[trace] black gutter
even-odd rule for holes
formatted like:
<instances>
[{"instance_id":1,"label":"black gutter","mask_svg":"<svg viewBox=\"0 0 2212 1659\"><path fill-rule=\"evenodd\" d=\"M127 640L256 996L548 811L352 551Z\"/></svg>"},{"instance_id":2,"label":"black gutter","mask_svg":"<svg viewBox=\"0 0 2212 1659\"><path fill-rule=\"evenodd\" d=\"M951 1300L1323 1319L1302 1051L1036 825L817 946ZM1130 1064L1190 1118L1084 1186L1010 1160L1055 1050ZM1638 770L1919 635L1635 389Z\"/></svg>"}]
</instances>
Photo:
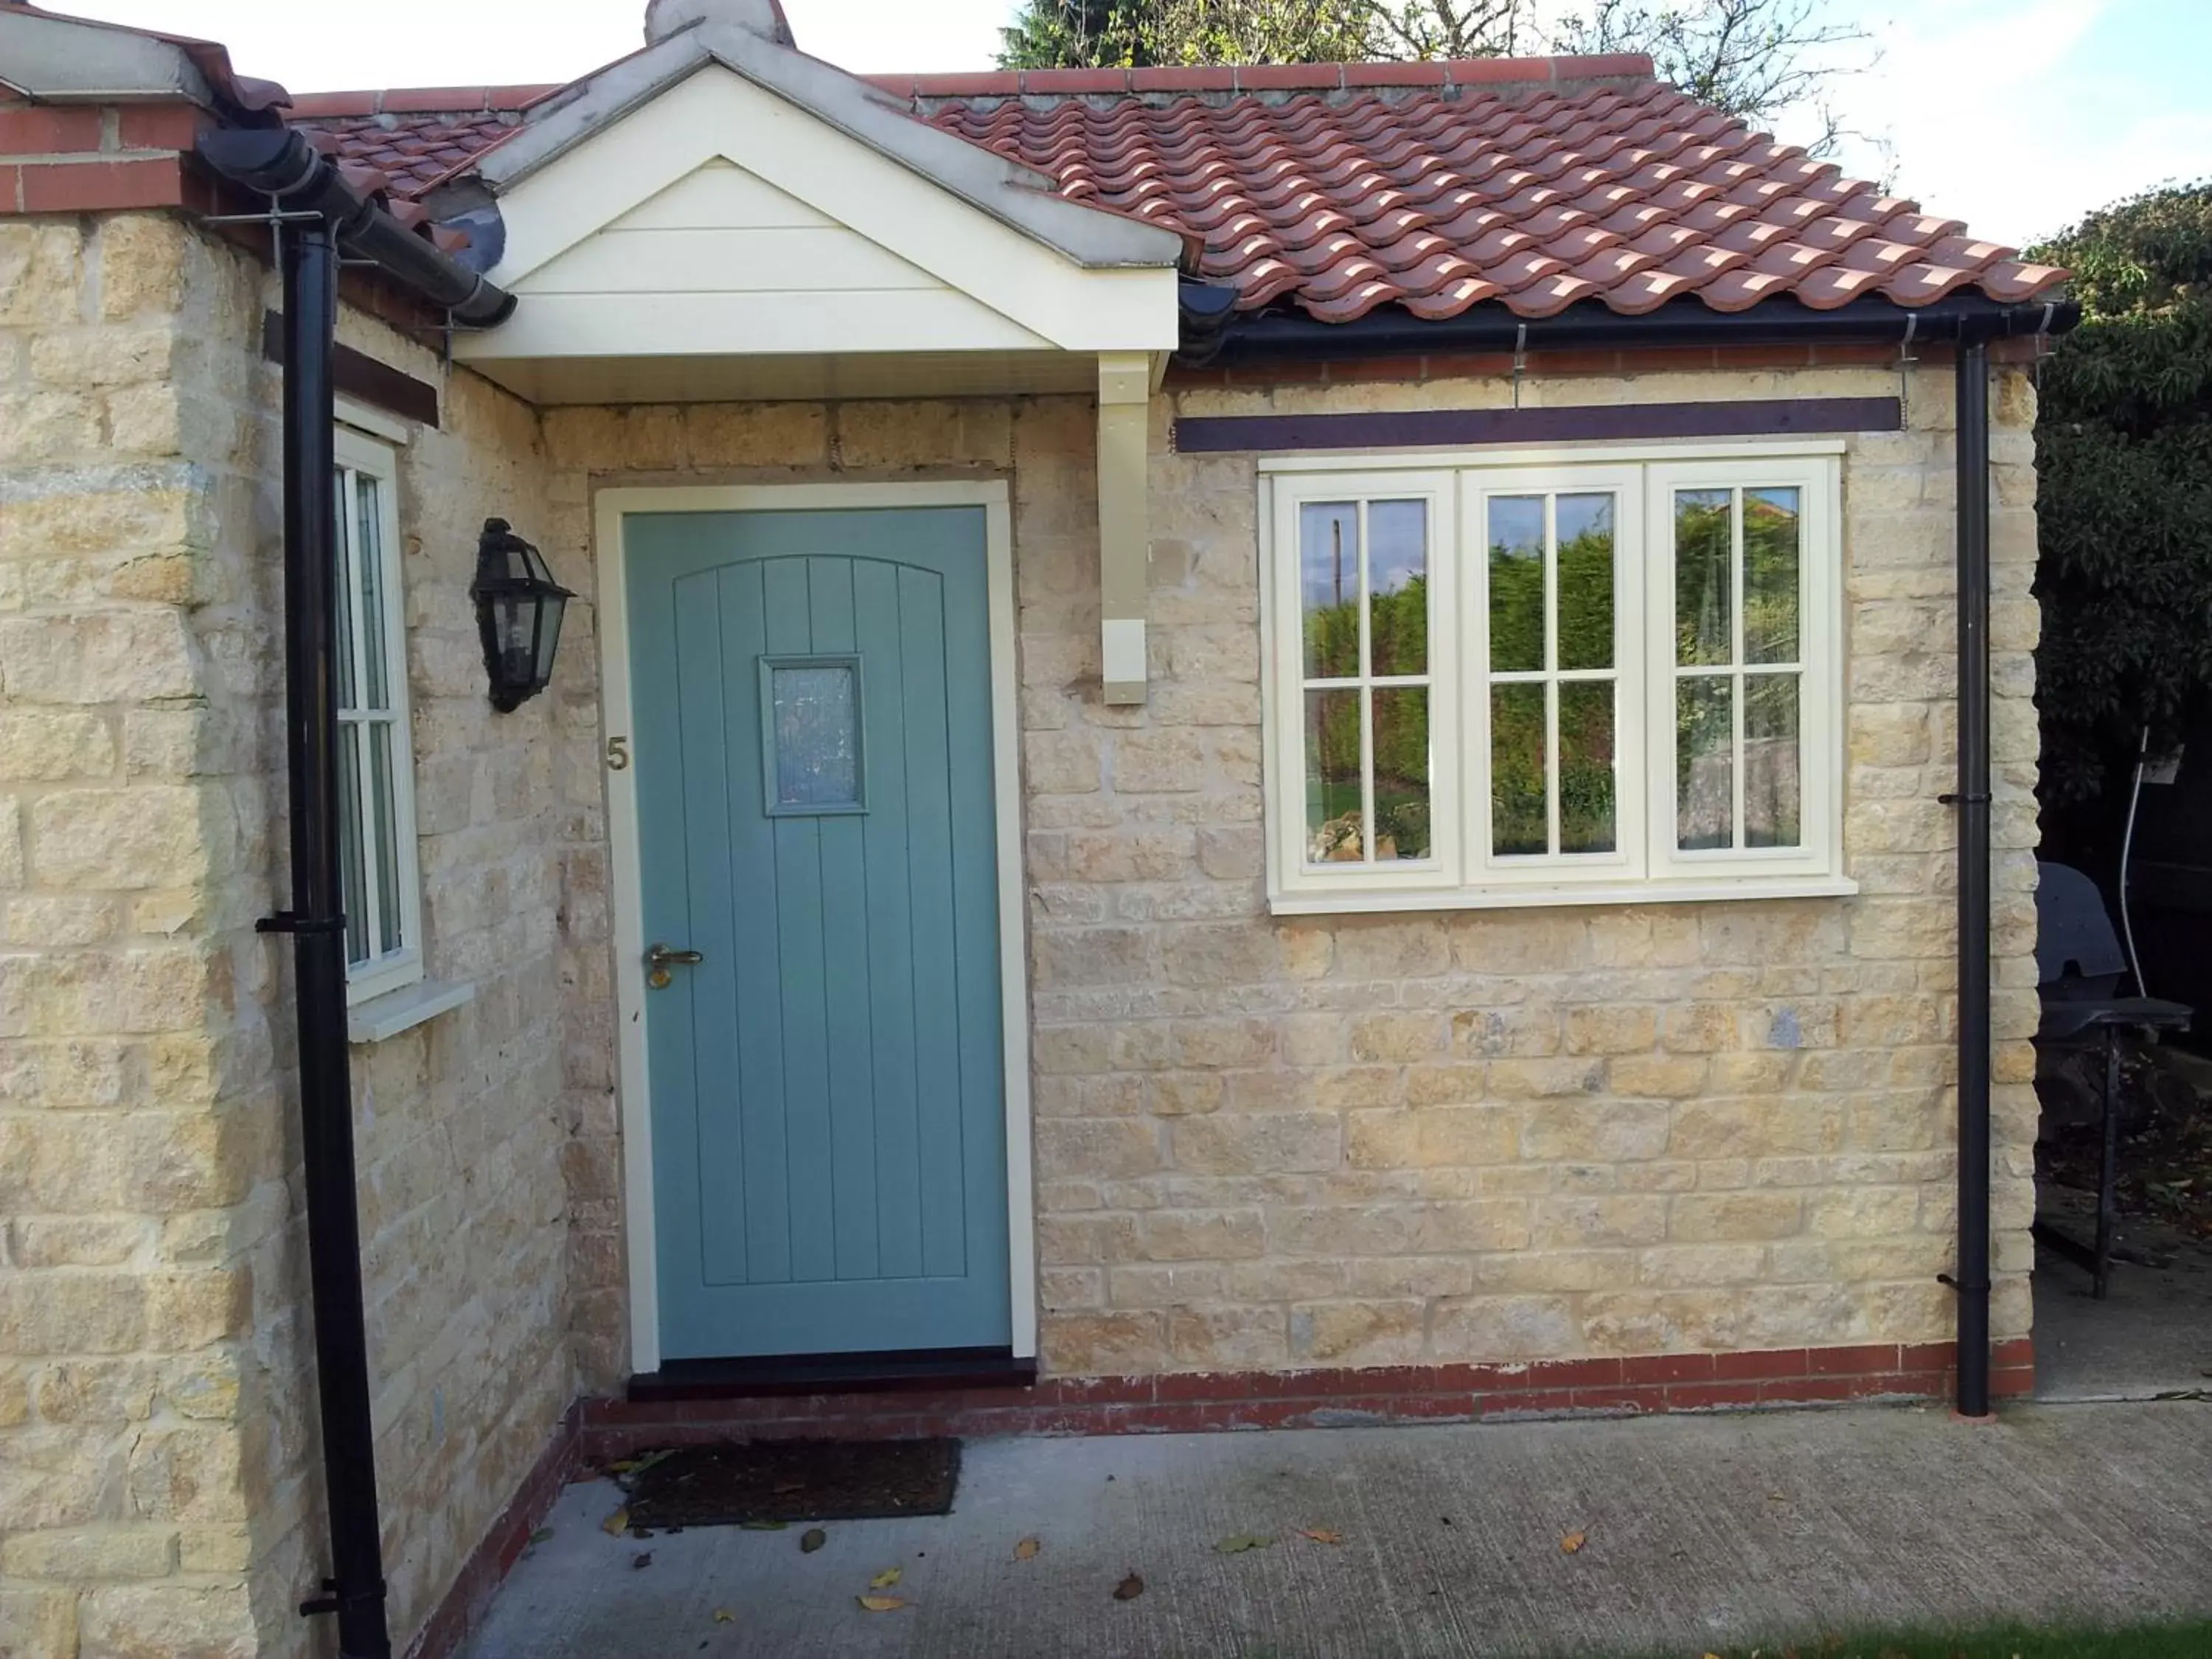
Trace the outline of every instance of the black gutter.
<instances>
[{"instance_id":1,"label":"black gutter","mask_svg":"<svg viewBox=\"0 0 2212 1659\"><path fill-rule=\"evenodd\" d=\"M1991 830L1990 404L1987 340L1972 333L1960 344L1956 361L1958 751L1957 793L1948 799L1958 809L1958 1111L1956 1273L1952 1285L1958 1297L1956 1409L1963 1418L1981 1419L1990 1415L1990 1331Z\"/></svg>"},{"instance_id":2,"label":"black gutter","mask_svg":"<svg viewBox=\"0 0 2212 1659\"><path fill-rule=\"evenodd\" d=\"M284 568L289 846L293 909L258 923L260 931L293 935L303 1154L320 1429L332 1569L321 1595L301 1604L302 1615L335 1614L341 1659L391 1659L373 1430L349 1072L337 732L334 406L340 252L372 261L397 283L460 321L489 325L512 313L514 299L433 247L345 184L337 170L293 131L267 129L216 131L201 140L201 155L238 186L270 198L284 216L272 224L283 284Z\"/></svg>"},{"instance_id":3,"label":"black gutter","mask_svg":"<svg viewBox=\"0 0 2212 1659\"><path fill-rule=\"evenodd\" d=\"M516 300L462 261L449 257L346 183L338 168L291 128L221 130L202 137L198 153L217 173L250 191L272 198L286 213L317 213L331 226L338 246L348 257L372 262L399 286L451 314L454 322L477 327L495 326L513 313Z\"/></svg>"},{"instance_id":4,"label":"black gutter","mask_svg":"<svg viewBox=\"0 0 2212 1659\"><path fill-rule=\"evenodd\" d=\"M1239 367L1255 364L1497 351L1850 343L1948 342L1974 334L1985 340L2068 331L2080 320L2079 303L2067 300L2006 304L1973 295L1955 295L1925 307L1907 308L1884 299L1856 301L1832 309L1815 310L1793 300L1771 300L1738 313L1717 313L1694 299L1677 301L1639 316L1625 316L1589 301L1548 318L1524 319L1493 302L1442 320L1423 320L1396 307L1383 307L1351 323L1332 324L1288 309L1222 316L1209 291L1185 283L1182 295L1185 345L1178 357L1191 366Z\"/></svg>"}]
</instances>

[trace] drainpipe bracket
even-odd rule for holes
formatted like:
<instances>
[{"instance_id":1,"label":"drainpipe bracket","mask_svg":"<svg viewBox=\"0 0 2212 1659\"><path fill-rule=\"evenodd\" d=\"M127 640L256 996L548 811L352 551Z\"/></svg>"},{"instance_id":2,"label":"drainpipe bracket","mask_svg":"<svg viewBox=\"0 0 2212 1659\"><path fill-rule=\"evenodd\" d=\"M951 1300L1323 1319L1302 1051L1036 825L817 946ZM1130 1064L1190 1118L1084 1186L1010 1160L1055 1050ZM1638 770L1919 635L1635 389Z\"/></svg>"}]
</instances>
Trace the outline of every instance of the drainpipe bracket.
<instances>
[{"instance_id":1,"label":"drainpipe bracket","mask_svg":"<svg viewBox=\"0 0 2212 1659\"><path fill-rule=\"evenodd\" d=\"M1990 1283L1963 1284L1950 1273L1940 1273L1936 1277L1938 1282L1959 1294L1977 1296L1989 1294L1994 1287Z\"/></svg>"},{"instance_id":2,"label":"drainpipe bracket","mask_svg":"<svg viewBox=\"0 0 2212 1659\"><path fill-rule=\"evenodd\" d=\"M1994 799L1993 793L1977 792L1941 793L1937 798L1939 804L1949 806L1991 805Z\"/></svg>"},{"instance_id":3,"label":"drainpipe bracket","mask_svg":"<svg viewBox=\"0 0 2212 1659\"><path fill-rule=\"evenodd\" d=\"M343 933L348 925L343 915L324 918L304 918L290 912L280 912L270 916L259 919L255 922L255 932L263 934L286 933L298 935Z\"/></svg>"}]
</instances>

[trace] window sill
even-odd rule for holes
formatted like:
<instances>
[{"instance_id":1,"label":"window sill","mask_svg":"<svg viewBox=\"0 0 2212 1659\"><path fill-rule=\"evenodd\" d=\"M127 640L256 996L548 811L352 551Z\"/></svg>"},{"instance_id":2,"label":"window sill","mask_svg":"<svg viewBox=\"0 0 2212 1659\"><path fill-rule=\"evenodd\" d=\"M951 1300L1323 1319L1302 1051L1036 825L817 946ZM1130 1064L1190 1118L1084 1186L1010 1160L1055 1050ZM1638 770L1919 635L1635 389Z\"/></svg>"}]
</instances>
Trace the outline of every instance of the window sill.
<instances>
[{"instance_id":1,"label":"window sill","mask_svg":"<svg viewBox=\"0 0 2212 1659\"><path fill-rule=\"evenodd\" d=\"M391 1038L474 1000L477 992L473 983L426 981L356 1004L348 1010L348 1035L350 1044L374 1044Z\"/></svg>"},{"instance_id":2,"label":"window sill","mask_svg":"<svg viewBox=\"0 0 2212 1659\"><path fill-rule=\"evenodd\" d=\"M1274 915L1314 915L1729 902L1771 899L1845 897L1858 894L1858 883L1844 877L1765 877L1712 878L1696 881L1631 882L1604 885L1531 885L1505 888L1429 890L1406 889L1366 892L1346 890L1270 895L1270 911Z\"/></svg>"}]
</instances>

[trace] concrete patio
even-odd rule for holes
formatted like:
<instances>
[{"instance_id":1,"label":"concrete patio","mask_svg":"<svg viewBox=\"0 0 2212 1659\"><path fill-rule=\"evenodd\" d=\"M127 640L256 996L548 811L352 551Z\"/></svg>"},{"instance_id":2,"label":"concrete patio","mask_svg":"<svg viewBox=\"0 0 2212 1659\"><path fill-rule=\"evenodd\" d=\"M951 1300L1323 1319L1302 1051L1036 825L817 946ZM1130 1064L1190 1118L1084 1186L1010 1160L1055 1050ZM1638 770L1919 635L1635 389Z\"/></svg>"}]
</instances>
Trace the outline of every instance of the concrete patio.
<instances>
[{"instance_id":1,"label":"concrete patio","mask_svg":"<svg viewBox=\"0 0 2212 1659\"><path fill-rule=\"evenodd\" d=\"M622 1498L604 1480L570 1486L468 1650L472 1659L678 1659L691 1654L993 1659L997 1656L1313 1656L1607 1655L1674 1652L1837 1628L2027 1620L2073 1622L2212 1613L2212 1405L2181 1402L2018 1407L1995 1425L1962 1426L1937 1409L1881 1409L1403 1429L971 1442L951 1516L827 1525L827 1546L804 1554L801 1533L707 1528L638 1540L602 1530ZM892 1566L902 1608L869 1613L857 1601ZM1131 1571L1145 1580L1141 1595L1117 1601L1113 1589ZM1273 1541L1231 1554L1216 1547L1239 1535ZM1023 1538L1041 1541L1034 1559L1016 1559Z\"/></svg>"}]
</instances>

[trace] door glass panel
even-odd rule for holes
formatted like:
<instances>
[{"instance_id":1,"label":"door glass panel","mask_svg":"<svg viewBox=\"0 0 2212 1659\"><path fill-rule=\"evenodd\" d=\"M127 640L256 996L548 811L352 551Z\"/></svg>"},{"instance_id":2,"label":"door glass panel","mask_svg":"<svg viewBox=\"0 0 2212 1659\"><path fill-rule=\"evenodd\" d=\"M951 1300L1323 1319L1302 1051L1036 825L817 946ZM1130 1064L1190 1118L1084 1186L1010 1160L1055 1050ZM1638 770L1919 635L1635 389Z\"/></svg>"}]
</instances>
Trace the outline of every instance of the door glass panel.
<instances>
[{"instance_id":1,"label":"door glass panel","mask_svg":"<svg viewBox=\"0 0 2212 1659\"><path fill-rule=\"evenodd\" d=\"M1307 503L1301 509L1301 582L1304 623L1304 672L1307 678L1353 678L1360 673L1358 626L1360 597L1358 509L1353 502Z\"/></svg>"},{"instance_id":2,"label":"door glass panel","mask_svg":"<svg viewBox=\"0 0 2212 1659\"><path fill-rule=\"evenodd\" d=\"M1745 845L1753 848L1794 848L1802 844L1802 758L1799 675L1793 673L1747 675L1746 682L1745 734Z\"/></svg>"},{"instance_id":3,"label":"door glass panel","mask_svg":"<svg viewBox=\"0 0 2212 1659\"><path fill-rule=\"evenodd\" d=\"M1547 687L1540 684L1510 684L1492 687L1492 779L1493 852L1499 856L1543 854L1550 851L1547 796Z\"/></svg>"},{"instance_id":4,"label":"door glass panel","mask_svg":"<svg viewBox=\"0 0 2212 1659\"><path fill-rule=\"evenodd\" d=\"M769 736L773 761L771 811L805 813L859 810L862 805L860 694L857 661L770 664L769 674Z\"/></svg>"},{"instance_id":5,"label":"door glass panel","mask_svg":"<svg viewBox=\"0 0 2212 1659\"><path fill-rule=\"evenodd\" d=\"M1427 671L1428 614L1427 584L1427 503L1420 501L1378 501L1368 507L1370 673L1377 677L1422 675Z\"/></svg>"},{"instance_id":6,"label":"door glass panel","mask_svg":"<svg viewBox=\"0 0 2212 1659\"><path fill-rule=\"evenodd\" d=\"M1376 860L1419 860L1430 857L1431 839L1428 708L1429 694L1425 688L1378 688L1372 693Z\"/></svg>"},{"instance_id":7,"label":"door glass panel","mask_svg":"<svg viewBox=\"0 0 2212 1659\"><path fill-rule=\"evenodd\" d=\"M370 950L366 901L366 874L362 834L358 726L349 722L339 725L337 765L340 806L342 901L346 921L347 958L349 964L358 964L369 959Z\"/></svg>"},{"instance_id":8,"label":"door glass panel","mask_svg":"<svg viewBox=\"0 0 2212 1659\"><path fill-rule=\"evenodd\" d=\"M1359 861L1364 859L1361 751L1361 692L1347 690L1309 690L1305 695L1305 753L1307 859L1313 863Z\"/></svg>"},{"instance_id":9,"label":"door glass panel","mask_svg":"<svg viewBox=\"0 0 2212 1659\"><path fill-rule=\"evenodd\" d=\"M1801 491L1795 488L1747 489L1744 498L1744 613L1745 661L1751 663L1796 663L1800 659Z\"/></svg>"},{"instance_id":10,"label":"door glass panel","mask_svg":"<svg viewBox=\"0 0 2212 1659\"><path fill-rule=\"evenodd\" d=\"M1733 660L1731 565L1733 559L1732 493L1727 489L1677 490L1675 496L1675 616L1679 665L1724 665Z\"/></svg>"},{"instance_id":11,"label":"door glass panel","mask_svg":"<svg viewBox=\"0 0 2212 1659\"><path fill-rule=\"evenodd\" d=\"M1564 854L1613 853L1617 848L1614 687L1612 681L1565 682L1559 688L1560 850Z\"/></svg>"},{"instance_id":12,"label":"door glass panel","mask_svg":"<svg viewBox=\"0 0 2212 1659\"><path fill-rule=\"evenodd\" d=\"M1559 495L1556 501L1559 666L1564 670L1610 669L1614 662L1614 498L1609 494Z\"/></svg>"},{"instance_id":13,"label":"door glass panel","mask_svg":"<svg viewBox=\"0 0 2212 1659\"><path fill-rule=\"evenodd\" d=\"M1545 668L1545 498L1540 496L1500 496L1489 499L1487 527L1491 671L1494 672L1534 672Z\"/></svg>"},{"instance_id":14,"label":"door glass panel","mask_svg":"<svg viewBox=\"0 0 2212 1659\"><path fill-rule=\"evenodd\" d=\"M1678 681L1677 710L1678 844L1682 850L1727 848L1734 845L1734 680L1727 675L1687 677Z\"/></svg>"}]
</instances>

